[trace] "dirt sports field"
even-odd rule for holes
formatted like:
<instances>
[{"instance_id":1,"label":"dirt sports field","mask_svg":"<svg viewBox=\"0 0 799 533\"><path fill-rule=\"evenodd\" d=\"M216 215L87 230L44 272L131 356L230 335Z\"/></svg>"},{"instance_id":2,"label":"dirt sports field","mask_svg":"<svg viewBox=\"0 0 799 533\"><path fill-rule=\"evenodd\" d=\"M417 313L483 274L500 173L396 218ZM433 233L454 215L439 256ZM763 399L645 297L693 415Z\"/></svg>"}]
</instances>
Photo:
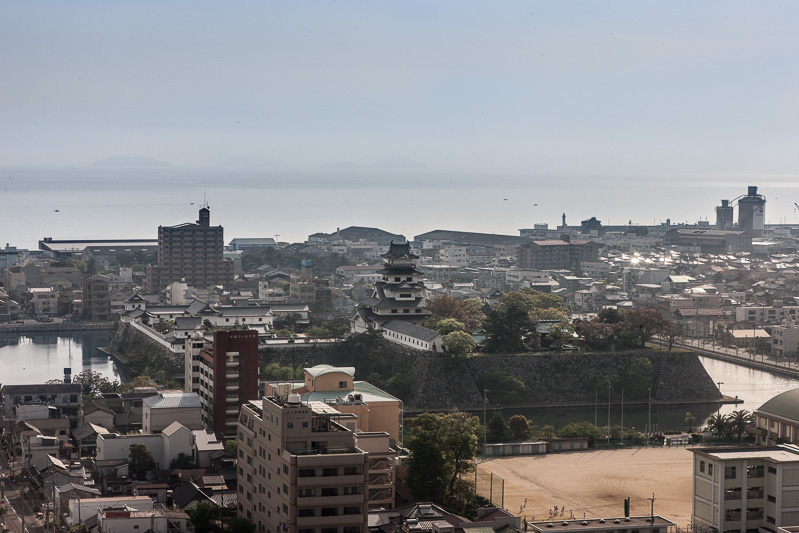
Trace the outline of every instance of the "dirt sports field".
<instances>
[{"instance_id":1,"label":"dirt sports field","mask_svg":"<svg viewBox=\"0 0 799 533\"><path fill-rule=\"evenodd\" d=\"M630 496L631 516L645 516L650 514L650 499L654 493L654 513L670 520L682 527L690 523L692 490L692 453L683 447L660 448L648 448L556 453L539 456L522 456L492 459L478 464L478 488L484 495L487 491L490 471L505 480L504 507L513 513L522 515L529 521L548 520L550 509L566 507L562 519L569 519L571 510L576 518L605 518L624 516L623 500ZM528 504L520 511L526 500Z\"/></svg>"}]
</instances>

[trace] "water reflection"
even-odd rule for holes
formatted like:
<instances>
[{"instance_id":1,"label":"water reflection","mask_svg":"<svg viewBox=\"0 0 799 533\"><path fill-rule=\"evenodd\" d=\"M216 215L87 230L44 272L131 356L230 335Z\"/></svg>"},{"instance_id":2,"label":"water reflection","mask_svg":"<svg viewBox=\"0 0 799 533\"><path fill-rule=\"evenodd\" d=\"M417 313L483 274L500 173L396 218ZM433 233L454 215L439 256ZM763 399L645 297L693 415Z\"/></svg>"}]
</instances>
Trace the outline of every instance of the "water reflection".
<instances>
[{"instance_id":1,"label":"water reflection","mask_svg":"<svg viewBox=\"0 0 799 533\"><path fill-rule=\"evenodd\" d=\"M0 337L0 384L11 384L42 383L52 379L64 379L64 368L71 368L73 375L87 369L98 372L110 380L120 379L113 360L96 348L106 345L110 341L111 331L60 334Z\"/></svg>"}]
</instances>

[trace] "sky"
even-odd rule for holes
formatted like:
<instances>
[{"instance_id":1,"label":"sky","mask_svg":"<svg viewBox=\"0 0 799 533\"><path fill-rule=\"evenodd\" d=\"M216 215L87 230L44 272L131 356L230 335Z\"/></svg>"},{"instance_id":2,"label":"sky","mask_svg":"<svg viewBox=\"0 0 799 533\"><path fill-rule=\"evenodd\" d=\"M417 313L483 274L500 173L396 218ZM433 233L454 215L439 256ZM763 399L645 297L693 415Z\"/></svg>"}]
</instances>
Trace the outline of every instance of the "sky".
<instances>
[{"instance_id":1,"label":"sky","mask_svg":"<svg viewBox=\"0 0 799 533\"><path fill-rule=\"evenodd\" d=\"M343 161L364 165L401 155L441 171L577 176L661 178L665 176L795 176L799 167L799 42L797 2L678 1L674 2L452 1L175 1L3 0L0 13L0 166L83 166L111 156L151 157L181 167L212 167L229 158L256 157L283 162L290 168L312 168Z\"/></svg>"}]
</instances>

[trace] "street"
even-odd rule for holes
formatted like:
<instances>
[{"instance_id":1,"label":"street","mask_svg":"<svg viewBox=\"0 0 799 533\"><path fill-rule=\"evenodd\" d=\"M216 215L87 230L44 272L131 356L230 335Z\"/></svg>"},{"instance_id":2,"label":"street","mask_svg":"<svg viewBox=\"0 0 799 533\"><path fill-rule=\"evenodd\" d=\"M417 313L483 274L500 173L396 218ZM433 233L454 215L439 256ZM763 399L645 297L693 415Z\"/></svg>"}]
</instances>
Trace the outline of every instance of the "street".
<instances>
[{"instance_id":1,"label":"street","mask_svg":"<svg viewBox=\"0 0 799 533\"><path fill-rule=\"evenodd\" d=\"M9 461L5 450L0 450L0 479L5 485L5 499L3 505L8 509L3 518L6 526L11 533L24 533L22 520L24 516L24 531L31 533L44 533L46 529L43 520L37 517L30 502L23 497L24 492L27 488L24 481L17 479L11 482Z\"/></svg>"}]
</instances>

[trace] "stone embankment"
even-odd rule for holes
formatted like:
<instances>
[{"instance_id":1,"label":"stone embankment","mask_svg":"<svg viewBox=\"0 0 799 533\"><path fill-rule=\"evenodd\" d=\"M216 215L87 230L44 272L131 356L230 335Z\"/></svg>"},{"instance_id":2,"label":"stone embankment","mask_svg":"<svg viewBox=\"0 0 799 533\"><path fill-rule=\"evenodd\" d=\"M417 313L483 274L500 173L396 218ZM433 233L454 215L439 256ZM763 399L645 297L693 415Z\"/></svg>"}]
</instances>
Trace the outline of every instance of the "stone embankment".
<instances>
[{"instance_id":1,"label":"stone embankment","mask_svg":"<svg viewBox=\"0 0 799 533\"><path fill-rule=\"evenodd\" d=\"M24 323L4 323L0 324L0 334L8 334L12 335L25 334L45 334L55 332L86 331L107 330L113 330L116 326L116 322L61 322L41 323L33 321L27 321Z\"/></svg>"},{"instance_id":2,"label":"stone embankment","mask_svg":"<svg viewBox=\"0 0 799 533\"><path fill-rule=\"evenodd\" d=\"M489 377L498 373L515 378L523 384L512 406L537 406L594 405L597 390L601 394L608 389L608 380L616 394L623 388L626 402L648 402L650 390L653 403L676 403L717 402L720 396L717 388L694 352L651 350L615 352L558 352L515 354L483 354L464 359L456 359L444 354L434 354L381 343L378 350L359 350L359 346L341 344L329 346L296 342L290 349L261 348L260 361L299 368L323 363L356 367L356 378L371 381L390 390L389 383L396 385L406 408L413 410L482 409L484 387L488 389ZM133 360L161 361L174 370L182 369L183 362L180 357L128 325L120 324L108 350L124 367ZM641 359L646 359L651 372L648 379L635 368L640 367ZM501 391L492 390L491 396L496 399Z\"/></svg>"},{"instance_id":3,"label":"stone embankment","mask_svg":"<svg viewBox=\"0 0 799 533\"><path fill-rule=\"evenodd\" d=\"M117 329L106 350L118 363L123 377L123 381L128 381L144 368L137 368L143 365L155 369L161 368L182 372L183 366L183 356L172 353L168 348L156 342L148 336L125 323L119 323ZM167 374L172 375L173 371Z\"/></svg>"},{"instance_id":4,"label":"stone embankment","mask_svg":"<svg viewBox=\"0 0 799 533\"><path fill-rule=\"evenodd\" d=\"M483 408L483 388L488 388L489 374L503 373L516 378L524 384L512 406L571 405L594 405L596 391L607 391L609 379L615 394L624 389L625 401L644 403L648 401L650 387L653 403L678 403L717 402L720 396L717 388L695 353L660 350L649 350L614 352L559 352L512 354L480 354L465 360L388 345L382 346L378 354L364 354L297 343L292 351L262 350L261 359L267 362L277 362L286 366L302 367L321 363L356 367L356 378L379 382L399 375L405 394L399 394L408 410L444 410L455 407L466 409ZM647 359L651 366L651 378L643 382L640 373L635 372L635 361L641 358ZM496 406L500 391L492 390L492 405Z\"/></svg>"}]
</instances>

